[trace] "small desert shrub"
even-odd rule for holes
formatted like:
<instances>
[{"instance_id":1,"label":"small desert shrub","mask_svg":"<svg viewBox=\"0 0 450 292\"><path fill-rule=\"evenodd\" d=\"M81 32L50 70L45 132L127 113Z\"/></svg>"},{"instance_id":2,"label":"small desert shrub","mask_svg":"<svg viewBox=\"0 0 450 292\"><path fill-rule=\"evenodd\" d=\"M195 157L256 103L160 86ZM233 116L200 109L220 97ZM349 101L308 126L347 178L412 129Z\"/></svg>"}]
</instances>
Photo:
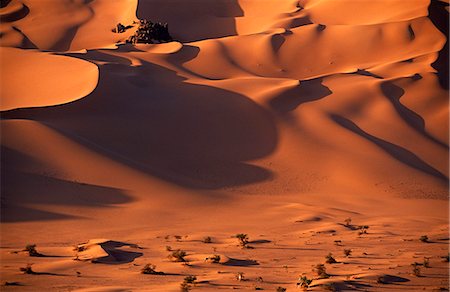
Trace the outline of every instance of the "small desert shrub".
<instances>
[{"instance_id":1,"label":"small desert shrub","mask_svg":"<svg viewBox=\"0 0 450 292\"><path fill-rule=\"evenodd\" d=\"M276 292L285 292L287 289L283 287L279 286L278 288L277 286Z\"/></svg>"},{"instance_id":2,"label":"small desert shrub","mask_svg":"<svg viewBox=\"0 0 450 292\"><path fill-rule=\"evenodd\" d=\"M141 273L144 274L161 275L165 274L163 272L159 272L155 271L156 266L152 264L149 263L144 266L144 268L142 268Z\"/></svg>"},{"instance_id":3,"label":"small desert shrub","mask_svg":"<svg viewBox=\"0 0 450 292\"><path fill-rule=\"evenodd\" d=\"M205 237L203 240L203 243L209 243L207 244L212 243L212 238L208 236L209 237Z\"/></svg>"},{"instance_id":4,"label":"small desert shrub","mask_svg":"<svg viewBox=\"0 0 450 292\"><path fill-rule=\"evenodd\" d=\"M26 246L24 250L25 251L29 253L29 256L38 257L42 257L43 255L41 253L37 252L36 248L36 244L30 244L26 245Z\"/></svg>"},{"instance_id":5,"label":"small desert shrub","mask_svg":"<svg viewBox=\"0 0 450 292\"><path fill-rule=\"evenodd\" d=\"M189 284L193 284L195 283L197 279L196 276L190 275L191 276L187 276L184 278L184 282Z\"/></svg>"},{"instance_id":6,"label":"small desert shrub","mask_svg":"<svg viewBox=\"0 0 450 292\"><path fill-rule=\"evenodd\" d=\"M118 23L115 28L112 29L112 32L117 33L121 33L125 32L126 28L125 26L120 23Z\"/></svg>"},{"instance_id":7,"label":"small desert shrub","mask_svg":"<svg viewBox=\"0 0 450 292\"><path fill-rule=\"evenodd\" d=\"M344 221L344 226L348 227L351 226L352 219L350 218L346 218Z\"/></svg>"},{"instance_id":8,"label":"small desert shrub","mask_svg":"<svg viewBox=\"0 0 450 292\"><path fill-rule=\"evenodd\" d=\"M358 233L359 235L366 234L367 234L367 229L369 229L369 226L367 225L361 225L359 226L358 227L359 231Z\"/></svg>"},{"instance_id":9,"label":"small desert shrub","mask_svg":"<svg viewBox=\"0 0 450 292\"><path fill-rule=\"evenodd\" d=\"M427 235L423 235L420 237L420 241L426 243L430 242L429 241L429 239Z\"/></svg>"},{"instance_id":10,"label":"small desert shrub","mask_svg":"<svg viewBox=\"0 0 450 292\"><path fill-rule=\"evenodd\" d=\"M335 245L340 246L342 243L342 241L340 240L335 240L334 243Z\"/></svg>"},{"instance_id":11,"label":"small desert shrub","mask_svg":"<svg viewBox=\"0 0 450 292\"><path fill-rule=\"evenodd\" d=\"M326 257L326 263L330 264L337 263L337 262L334 257L333 257L331 253L329 253Z\"/></svg>"},{"instance_id":12,"label":"small desert shrub","mask_svg":"<svg viewBox=\"0 0 450 292\"><path fill-rule=\"evenodd\" d=\"M419 266L419 264L418 263L414 263L412 264L411 264L413 269L412 270L413 275L417 276L415 277L419 277L421 276L421 272Z\"/></svg>"},{"instance_id":13,"label":"small desert shrub","mask_svg":"<svg viewBox=\"0 0 450 292\"><path fill-rule=\"evenodd\" d=\"M240 233L242 234L237 234L234 236L238 239L240 246L244 248L247 247L248 243L249 243L249 239L247 234L244 234Z\"/></svg>"},{"instance_id":14,"label":"small desert shrub","mask_svg":"<svg viewBox=\"0 0 450 292\"><path fill-rule=\"evenodd\" d=\"M205 260L212 263L219 263L221 258L220 255L215 255L211 257L207 257Z\"/></svg>"},{"instance_id":15,"label":"small desert shrub","mask_svg":"<svg viewBox=\"0 0 450 292\"><path fill-rule=\"evenodd\" d=\"M238 272L236 275L236 279L239 281L243 281L245 280L244 273L242 272Z\"/></svg>"},{"instance_id":16,"label":"small desert shrub","mask_svg":"<svg viewBox=\"0 0 450 292\"><path fill-rule=\"evenodd\" d=\"M168 252L173 251L172 247L170 246L166 246L166 251L170 251Z\"/></svg>"},{"instance_id":17,"label":"small desert shrub","mask_svg":"<svg viewBox=\"0 0 450 292\"><path fill-rule=\"evenodd\" d=\"M316 273L320 280L321 279L328 278L330 277L329 274L327 274L325 265L323 264L317 264L313 269L314 273L315 271Z\"/></svg>"},{"instance_id":18,"label":"small desert shrub","mask_svg":"<svg viewBox=\"0 0 450 292\"><path fill-rule=\"evenodd\" d=\"M178 235L174 235L174 237L176 240L177 241L181 241L182 237L183 236Z\"/></svg>"},{"instance_id":19,"label":"small desert shrub","mask_svg":"<svg viewBox=\"0 0 450 292\"><path fill-rule=\"evenodd\" d=\"M73 250L77 252L81 252L86 250L86 247L83 245L77 245L79 246L75 246Z\"/></svg>"},{"instance_id":20,"label":"small desert shrub","mask_svg":"<svg viewBox=\"0 0 450 292\"><path fill-rule=\"evenodd\" d=\"M344 249L344 251L343 251L345 256L347 257L351 255L352 251L351 249Z\"/></svg>"},{"instance_id":21,"label":"small desert shrub","mask_svg":"<svg viewBox=\"0 0 450 292\"><path fill-rule=\"evenodd\" d=\"M180 291L183 292L187 292L191 289L191 285L187 284L189 283L182 282L180 285Z\"/></svg>"},{"instance_id":22,"label":"small desert shrub","mask_svg":"<svg viewBox=\"0 0 450 292\"><path fill-rule=\"evenodd\" d=\"M303 288L308 288L310 284L311 284L313 280L311 279L309 279L305 276L303 276L298 279L297 286Z\"/></svg>"},{"instance_id":23,"label":"small desert shrub","mask_svg":"<svg viewBox=\"0 0 450 292\"><path fill-rule=\"evenodd\" d=\"M177 262L186 262L186 259L184 257L187 255L185 251L178 249L174 251L168 256L174 261Z\"/></svg>"},{"instance_id":24,"label":"small desert shrub","mask_svg":"<svg viewBox=\"0 0 450 292\"><path fill-rule=\"evenodd\" d=\"M429 258L424 258L423 262L423 266L426 268L430 268L429 262Z\"/></svg>"},{"instance_id":25,"label":"small desert shrub","mask_svg":"<svg viewBox=\"0 0 450 292\"><path fill-rule=\"evenodd\" d=\"M139 21L139 25L134 35L129 38L127 42L135 44L138 43L145 43L149 44L154 43L169 42L173 40L169 33L167 23L163 24L158 22L159 23L154 23L151 21L143 19Z\"/></svg>"},{"instance_id":26,"label":"small desert shrub","mask_svg":"<svg viewBox=\"0 0 450 292\"><path fill-rule=\"evenodd\" d=\"M450 253L445 256L443 256L441 257L444 262L449 262L450 258Z\"/></svg>"},{"instance_id":27,"label":"small desert shrub","mask_svg":"<svg viewBox=\"0 0 450 292\"><path fill-rule=\"evenodd\" d=\"M20 270L21 271L25 274L38 274L32 270L32 264L27 264L27 266L25 267L21 267Z\"/></svg>"}]
</instances>

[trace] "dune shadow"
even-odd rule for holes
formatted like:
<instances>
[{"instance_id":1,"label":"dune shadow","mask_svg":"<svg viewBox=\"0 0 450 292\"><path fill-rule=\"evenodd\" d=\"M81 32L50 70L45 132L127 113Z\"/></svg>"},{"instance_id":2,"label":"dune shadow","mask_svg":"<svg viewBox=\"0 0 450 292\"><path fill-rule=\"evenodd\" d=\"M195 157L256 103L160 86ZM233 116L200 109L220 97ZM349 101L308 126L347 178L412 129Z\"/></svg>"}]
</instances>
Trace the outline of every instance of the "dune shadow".
<instances>
[{"instance_id":1,"label":"dune shadow","mask_svg":"<svg viewBox=\"0 0 450 292\"><path fill-rule=\"evenodd\" d=\"M447 182L448 178L443 174L428 164L416 155L410 151L404 148L389 142L376 137L364 131L351 121L341 116L334 114L329 114L330 118L339 125L371 142L380 148L392 157L398 161L408 166L427 174L435 177L443 181Z\"/></svg>"},{"instance_id":2,"label":"dune shadow","mask_svg":"<svg viewBox=\"0 0 450 292\"><path fill-rule=\"evenodd\" d=\"M405 93L404 89L398 86L391 82L388 81L381 83L380 88L383 93L390 101L399 115L402 117L405 122L411 126L414 130L418 132L426 138L430 140L436 144L447 149L448 149L448 145L440 141L428 133L425 128L425 122L423 118L419 115L405 106L400 102L400 99Z\"/></svg>"},{"instance_id":3,"label":"dune shadow","mask_svg":"<svg viewBox=\"0 0 450 292\"><path fill-rule=\"evenodd\" d=\"M398 276L390 275L383 275L379 277L378 281L385 284L400 283L408 282L410 281L409 279Z\"/></svg>"},{"instance_id":4,"label":"dune shadow","mask_svg":"<svg viewBox=\"0 0 450 292\"><path fill-rule=\"evenodd\" d=\"M136 245L122 242L114 241L107 241L99 244L102 248L108 255L103 257L92 260L93 263L112 264L121 264L133 262L136 258L140 257L144 254L140 252L126 251L119 249L125 247L129 247L136 248Z\"/></svg>"},{"instance_id":5,"label":"dune shadow","mask_svg":"<svg viewBox=\"0 0 450 292\"><path fill-rule=\"evenodd\" d=\"M437 70L437 73L441 87L447 90L449 89L449 44L448 40L449 34L449 12L447 11L449 4L444 2L435 0L431 0L428 10L430 19L437 28L443 33L446 38L445 46L438 52L438 57L435 62L430 65Z\"/></svg>"},{"instance_id":6,"label":"dune shadow","mask_svg":"<svg viewBox=\"0 0 450 292\"><path fill-rule=\"evenodd\" d=\"M188 1L175 1L153 0L151 1L138 1L137 14L138 18L143 19L148 19L154 22L168 23L169 27L169 31L173 38L182 42L189 42L213 38L237 35L235 17L243 16L244 12L241 8L237 0L226 0L202 1L201 5L193 5Z\"/></svg>"},{"instance_id":7,"label":"dune shadow","mask_svg":"<svg viewBox=\"0 0 450 292\"><path fill-rule=\"evenodd\" d=\"M322 85L322 78L317 78L315 79L300 81L299 85L295 87L289 89L269 101L270 106L277 112L282 114L286 114L294 110L301 105L305 103L318 100L327 96L332 93L327 86Z\"/></svg>"},{"instance_id":8,"label":"dune shadow","mask_svg":"<svg viewBox=\"0 0 450 292\"><path fill-rule=\"evenodd\" d=\"M259 265L259 263L255 260L245 260L230 258L227 262L223 263L223 265L228 266L244 266L242 267L248 266L252 266Z\"/></svg>"},{"instance_id":9,"label":"dune shadow","mask_svg":"<svg viewBox=\"0 0 450 292\"><path fill-rule=\"evenodd\" d=\"M92 62L99 59L109 62L99 66L100 75L97 87L93 92L84 98L67 104L40 108L18 109L1 113L3 119L27 119L40 121L69 138L101 154L146 173L186 187L211 189L248 184L271 179L273 175L270 170L245 162L266 156L274 150L277 144L277 130L271 113L243 95L213 87L186 83L184 78L170 70L142 60L142 66L131 66L122 58L99 52L79 56Z\"/></svg>"},{"instance_id":10,"label":"dune shadow","mask_svg":"<svg viewBox=\"0 0 450 292\"><path fill-rule=\"evenodd\" d=\"M32 158L3 146L1 148L1 187L1 222L8 222L50 220L78 218L75 216L67 215L40 210L29 207L34 204L88 206L104 207L131 202L132 199L121 190L112 188L64 180L52 177L52 174L44 174L28 173L18 169L26 169L36 163Z\"/></svg>"}]
</instances>

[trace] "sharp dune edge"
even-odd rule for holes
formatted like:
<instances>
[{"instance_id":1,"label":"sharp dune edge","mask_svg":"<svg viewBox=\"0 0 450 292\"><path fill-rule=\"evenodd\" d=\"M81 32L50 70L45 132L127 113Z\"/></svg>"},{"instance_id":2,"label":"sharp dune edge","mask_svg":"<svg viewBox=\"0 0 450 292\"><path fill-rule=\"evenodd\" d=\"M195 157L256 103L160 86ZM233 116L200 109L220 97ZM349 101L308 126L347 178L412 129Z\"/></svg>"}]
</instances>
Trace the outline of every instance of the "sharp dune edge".
<instances>
[{"instance_id":1,"label":"sharp dune edge","mask_svg":"<svg viewBox=\"0 0 450 292\"><path fill-rule=\"evenodd\" d=\"M296 291L300 275L313 279L308 291L331 289L338 291L442 291L448 288L448 182L449 170L448 43L448 1L404 0L357 1L353 0L213 0L14 0L2 2L0 10L1 118L1 291L180 291L180 284L188 274L198 277L191 290L215 291L227 289L276 291L277 286ZM119 22L128 26L139 19L166 22L175 41L162 44L124 44L135 28L118 34L111 31ZM311 268L323 262L330 251L339 263L325 265L329 278L320 280ZM186 251L187 264L168 258L169 249ZM250 248L240 248L234 234L248 234ZM163 274L145 275L140 270L150 262ZM31 257L22 248L32 243L43 256ZM19 269L29 263L36 274L23 274ZM420 276L414 275L411 263L419 263ZM205 259L220 255L218 263ZM237 273L244 273L244 280L236 280ZM344 256L343 249L351 249L351 255ZM365 225L368 233L358 234ZM425 234L429 242L419 240Z\"/></svg>"}]
</instances>

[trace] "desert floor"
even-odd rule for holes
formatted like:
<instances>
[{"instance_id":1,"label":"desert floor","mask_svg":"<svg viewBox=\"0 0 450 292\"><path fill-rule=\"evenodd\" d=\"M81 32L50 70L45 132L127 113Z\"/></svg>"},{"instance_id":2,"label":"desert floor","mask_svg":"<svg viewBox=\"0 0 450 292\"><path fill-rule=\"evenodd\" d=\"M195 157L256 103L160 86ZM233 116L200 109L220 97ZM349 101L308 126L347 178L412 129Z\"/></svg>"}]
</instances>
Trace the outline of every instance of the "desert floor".
<instances>
[{"instance_id":1,"label":"desert floor","mask_svg":"<svg viewBox=\"0 0 450 292\"><path fill-rule=\"evenodd\" d=\"M6 0L0 4L1 213L1 291L179 291L187 275L197 278L184 289L196 291L240 290L293 291L449 291L449 195L448 1L406 0L357 1L353 0ZM138 18L167 23L174 41L160 44L129 44L124 41L136 32ZM156 266L154 275L140 273L147 263ZM179 249L187 253L180 262L169 255ZM312 280L308 288L297 285L302 275ZM121 34L111 31L119 22L128 27ZM248 240L240 244L236 234L247 234ZM323 263L328 277L314 270ZM26 246L35 244L36 254L24 250ZM325 263L330 252L336 263ZM31 265L30 275L19 270Z\"/></svg>"}]
</instances>

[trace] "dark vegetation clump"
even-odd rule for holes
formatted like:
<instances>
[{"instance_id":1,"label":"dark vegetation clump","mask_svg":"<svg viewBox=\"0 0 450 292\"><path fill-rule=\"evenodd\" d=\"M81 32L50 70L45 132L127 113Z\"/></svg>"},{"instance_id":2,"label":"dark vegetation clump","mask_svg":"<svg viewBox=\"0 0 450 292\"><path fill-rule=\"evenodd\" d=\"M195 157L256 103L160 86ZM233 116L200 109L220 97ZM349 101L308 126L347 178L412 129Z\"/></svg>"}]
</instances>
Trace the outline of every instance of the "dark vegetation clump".
<instances>
[{"instance_id":1,"label":"dark vegetation clump","mask_svg":"<svg viewBox=\"0 0 450 292\"><path fill-rule=\"evenodd\" d=\"M328 278L331 276L326 272L326 268L324 264L318 264L314 267L313 271L316 272L317 275L319 279L323 279Z\"/></svg>"},{"instance_id":2,"label":"dark vegetation clump","mask_svg":"<svg viewBox=\"0 0 450 292\"><path fill-rule=\"evenodd\" d=\"M420 241L425 242L423 243L428 243L429 241L429 239L427 235L423 235L420 237Z\"/></svg>"},{"instance_id":3,"label":"dark vegetation clump","mask_svg":"<svg viewBox=\"0 0 450 292\"><path fill-rule=\"evenodd\" d=\"M40 253L36 250L36 244L29 244L25 247L24 251L28 252L29 254L29 256L36 257L43 257L44 255Z\"/></svg>"},{"instance_id":4,"label":"dark vegetation clump","mask_svg":"<svg viewBox=\"0 0 450 292\"><path fill-rule=\"evenodd\" d=\"M144 19L139 20L139 25L134 35L131 36L126 42L134 44L139 43L143 43L147 44L158 43L169 42L173 40L169 33L168 28L168 24L166 23L163 24L158 22L154 23L151 21Z\"/></svg>"},{"instance_id":5,"label":"dark vegetation clump","mask_svg":"<svg viewBox=\"0 0 450 292\"><path fill-rule=\"evenodd\" d=\"M158 272L155 270L156 266L151 264L146 264L142 270L141 271L142 274L146 274L159 275L164 275L164 273L162 272Z\"/></svg>"},{"instance_id":6,"label":"dark vegetation clump","mask_svg":"<svg viewBox=\"0 0 450 292\"><path fill-rule=\"evenodd\" d=\"M331 253L329 253L326 257L326 263L330 264L337 263L337 262L334 257L333 257Z\"/></svg>"},{"instance_id":7,"label":"dark vegetation clump","mask_svg":"<svg viewBox=\"0 0 450 292\"><path fill-rule=\"evenodd\" d=\"M304 276L300 277L297 283L297 287L303 288L304 289L308 288L310 284L311 284L313 280L306 277L307 276Z\"/></svg>"},{"instance_id":8,"label":"dark vegetation clump","mask_svg":"<svg viewBox=\"0 0 450 292\"><path fill-rule=\"evenodd\" d=\"M174 261L177 262L186 262L186 259L184 257L187 255L185 251L178 249L174 251L168 256Z\"/></svg>"},{"instance_id":9,"label":"dark vegetation clump","mask_svg":"<svg viewBox=\"0 0 450 292\"><path fill-rule=\"evenodd\" d=\"M277 287L276 291L279 292L285 292L287 289L283 287L279 286L280 287Z\"/></svg>"},{"instance_id":10,"label":"dark vegetation clump","mask_svg":"<svg viewBox=\"0 0 450 292\"><path fill-rule=\"evenodd\" d=\"M38 274L32 270L32 264L27 264L27 266L25 267L21 267L20 270L21 271L25 274Z\"/></svg>"}]
</instances>

